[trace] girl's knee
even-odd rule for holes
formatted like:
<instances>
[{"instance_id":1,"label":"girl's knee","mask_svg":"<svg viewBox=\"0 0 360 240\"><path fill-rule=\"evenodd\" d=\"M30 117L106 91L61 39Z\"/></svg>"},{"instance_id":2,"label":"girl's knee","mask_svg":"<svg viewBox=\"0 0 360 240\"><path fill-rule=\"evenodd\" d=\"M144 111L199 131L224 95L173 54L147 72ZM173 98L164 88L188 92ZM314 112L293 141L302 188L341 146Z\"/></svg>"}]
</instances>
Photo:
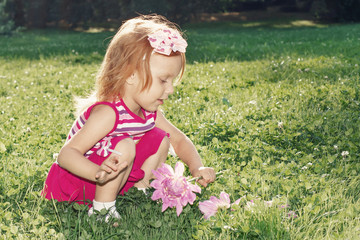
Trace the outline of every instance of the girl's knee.
<instances>
[{"instance_id":1,"label":"girl's knee","mask_svg":"<svg viewBox=\"0 0 360 240\"><path fill-rule=\"evenodd\" d=\"M136 154L136 145L134 141L130 138L126 138L117 143L115 150L123 154L121 156L131 163L133 162Z\"/></svg>"}]
</instances>

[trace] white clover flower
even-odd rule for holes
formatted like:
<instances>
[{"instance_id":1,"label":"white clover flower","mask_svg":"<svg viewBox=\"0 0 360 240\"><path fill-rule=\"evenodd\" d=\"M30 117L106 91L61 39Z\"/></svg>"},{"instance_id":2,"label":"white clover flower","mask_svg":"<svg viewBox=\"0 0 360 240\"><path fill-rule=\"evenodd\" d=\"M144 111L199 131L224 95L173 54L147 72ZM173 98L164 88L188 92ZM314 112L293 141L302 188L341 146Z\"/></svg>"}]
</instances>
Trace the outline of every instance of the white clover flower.
<instances>
[{"instance_id":1,"label":"white clover flower","mask_svg":"<svg viewBox=\"0 0 360 240\"><path fill-rule=\"evenodd\" d=\"M349 152L347 151L343 151L341 154L344 158L349 155Z\"/></svg>"},{"instance_id":2,"label":"white clover flower","mask_svg":"<svg viewBox=\"0 0 360 240\"><path fill-rule=\"evenodd\" d=\"M243 207L247 210L251 210L252 212L252 208L255 207L255 204L253 200L248 201L246 202L246 206Z\"/></svg>"},{"instance_id":3,"label":"white clover flower","mask_svg":"<svg viewBox=\"0 0 360 240\"><path fill-rule=\"evenodd\" d=\"M334 149L337 150L338 148L338 146L336 145L334 145Z\"/></svg>"},{"instance_id":4,"label":"white clover flower","mask_svg":"<svg viewBox=\"0 0 360 240\"><path fill-rule=\"evenodd\" d=\"M267 207L272 207L273 203L272 199L271 201L264 201L264 205Z\"/></svg>"},{"instance_id":5,"label":"white clover flower","mask_svg":"<svg viewBox=\"0 0 360 240\"><path fill-rule=\"evenodd\" d=\"M282 129L284 127L284 123L281 121L279 122L278 123L278 128Z\"/></svg>"}]
</instances>

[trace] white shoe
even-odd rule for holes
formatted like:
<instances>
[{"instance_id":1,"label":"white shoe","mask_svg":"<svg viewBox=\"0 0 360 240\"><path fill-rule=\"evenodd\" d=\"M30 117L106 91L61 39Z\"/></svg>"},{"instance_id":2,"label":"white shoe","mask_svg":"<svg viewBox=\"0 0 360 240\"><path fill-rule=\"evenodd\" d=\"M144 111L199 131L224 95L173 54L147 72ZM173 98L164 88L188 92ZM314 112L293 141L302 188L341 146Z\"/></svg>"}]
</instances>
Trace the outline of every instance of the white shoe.
<instances>
[{"instance_id":1,"label":"white shoe","mask_svg":"<svg viewBox=\"0 0 360 240\"><path fill-rule=\"evenodd\" d=\"M144 188L137 188L137 190L141 191L146 195L148 195L146 190L148 189Z\"/></svg>"},{"instance_id":2,"label":"white shoe","mask_svg":"<svg viewBox=\"0 0 360 240\"><path fill-rule=\"evenodd\" d=\"M102 221L103 219L107 223L109 222L111 218L118 220L122 219L121 218L120 214L117 211L115 206L114 206L110 208L105 216L100 216L102 215L97 216L97 220ZM95 212L94 213L94 209L95 208L91 207L88 212L88 215L89 217L94 214L98 214Z\"/></svg>"}]
</instances>

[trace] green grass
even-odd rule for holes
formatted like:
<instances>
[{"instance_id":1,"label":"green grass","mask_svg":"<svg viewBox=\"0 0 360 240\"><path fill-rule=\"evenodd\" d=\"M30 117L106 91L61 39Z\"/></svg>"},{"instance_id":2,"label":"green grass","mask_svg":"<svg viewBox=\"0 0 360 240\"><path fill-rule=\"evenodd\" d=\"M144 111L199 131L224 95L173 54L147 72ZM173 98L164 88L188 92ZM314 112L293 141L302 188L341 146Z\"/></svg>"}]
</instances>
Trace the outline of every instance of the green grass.
<instances>
[{"instance_id":1,"label":"green grass","mask_svg":"<svg viewBox=\"0 0 360 240\"><path fill-rule=\"evenodd\" d=\"M39 196L48 170L54 160L52 155L59 151L74 120L73 96L84 96L92 90L95 76L108 42L114 32L86 33L62 31L31 31L17 34L11 37L0 36L0 239L7 239L209 239L358 239L360 235L360 161L359 75L360 24L323 26L307 24L303 26L267 22L253 23L211 23L185 26L189 45L187 53L188 63L185 77L164 107L166 116L189 136L197 146L205 164L219 170L229 170L201 193L193 206L187 206L179 218L173 209L161 213L161 206L136 190L118 199L117 205L124 222L117 228L88 218L86 209L73 204L46 201ZM206 200L212 195L218 196L222 190L229 193L232 201L246 195L246 200L232 210L223 210L209 220L204 220L198 208L198 202ZM264 206L263 200L273 200L272 208ZM255 207L245 207L248 200L255 200ZM169 163L173 166L177 159L169 156ZM288 217L289 212L297 214L296 218ZM350 153L346 156L341 155L346 151Z\"/></svg>"}]
</instances>

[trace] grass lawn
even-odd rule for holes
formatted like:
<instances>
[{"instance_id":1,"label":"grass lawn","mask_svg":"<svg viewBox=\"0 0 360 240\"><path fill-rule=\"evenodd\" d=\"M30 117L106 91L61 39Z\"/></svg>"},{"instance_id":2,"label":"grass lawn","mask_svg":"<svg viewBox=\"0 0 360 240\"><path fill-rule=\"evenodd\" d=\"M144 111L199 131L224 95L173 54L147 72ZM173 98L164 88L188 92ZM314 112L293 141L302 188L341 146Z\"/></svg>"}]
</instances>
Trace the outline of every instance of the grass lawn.
<instances>
[{"instance_id":1,"label":"grass lawn","mask_svg":"<svg viewBox=\"0 0 360 240\"><path fill-rule=\"evenodd\" d=\"M74 119L73 96L86 96L92 90L96 73L113 32L92 33L48 30L23 32L10 37L0 36L0 239L360 239L360 130L360 95L359 90L360 56L360 24L338 25L296 24L283 24L268 22L230 22L226 23L204 23L185 26L188 42L186 75L164 107L166 117L189 136L196 145L206 165L225 172L198 196L193 206L188 205L178 218L174 208L161 213L161 205L135 190L118 198L117 207L124 220L117 228L87 217L87 209L79 205L46 201L39 196L48 171L63 143ZM213 195L218 197L221 191L227 191L232 202L243 196L241 203L229 209L219 210L216 216L205 221L198 207L199 201L207 200ZM179 159L169 156L168 163L173 166Z\"/></svg>"}]
</instances>

